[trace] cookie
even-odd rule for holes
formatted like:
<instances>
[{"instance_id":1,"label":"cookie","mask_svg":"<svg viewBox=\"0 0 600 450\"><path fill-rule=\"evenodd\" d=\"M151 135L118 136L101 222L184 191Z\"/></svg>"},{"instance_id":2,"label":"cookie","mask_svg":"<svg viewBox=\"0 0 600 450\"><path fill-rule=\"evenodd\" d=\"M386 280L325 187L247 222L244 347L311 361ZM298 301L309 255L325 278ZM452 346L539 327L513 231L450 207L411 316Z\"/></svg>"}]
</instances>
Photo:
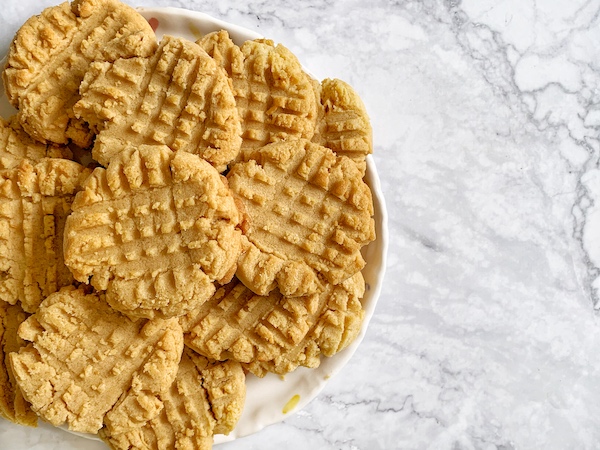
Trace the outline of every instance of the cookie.
<instances>
[{"instance_id":1,"label":"cookie","mask_svg":"<svg viewBox=\"0 0 600 450\"><path fill-rule=\"evenodd\" d=\"M314 135L318 113L315 91L310 76L305 72L297 59L287 48L280 44L275 46L273 41L264 39L245 42L241 47L235 45L225 30L205 35L198 42L230 76L233 84L235 98L242 124L242 153L249 148L257 148L272 142L293 137L310 139Z\"/></svg>"},{"instance_id":2,"label":"cookie","mask_svg":"<svg viewBox=\"0 0 600 450\"><path fill-rule=\"evenodd\" d=\"M148 422L142 427L120 434L115 434L108 425L100 431L99 435L112 449L119 450L141 449L146 450L179 449L199 450L212 448L213 434L227 434L232 431L240 417L245 399L245 374L240 364L234 361L216 362L207 359L186 348L184 351L175 381L161 399L164 406L159 416Z\"/></svg>"},{"instance_id":3,"label":"cookie","mask_svg":"<svg viewBox=\"0 0 600 450\"><path fill-rule=\"evenodd\" d=\"M74 281L69 269L64 265L63 250L63 232L66 219L71 210L71 205L75 195L91 171L75 162L63 159L45 158L37 162L23 160L16 168L0 171L0 299L14 305L19 300L24 310L33 313L44 298L64 286L71 285Z\"/></svg>"},{"instance_id":4,"label":"cookie","mask_svg":"<svg viewBox=\"0 0 600 450\"><path fill-rule=\"evenodd\" d=\"M283 374L293 371L300 365L313 368L319 366L321 355L332 356L344 348L355 339L360 330L364 313L360 299L364 296L365 284L361 272L335 286L328 284L321 293L302 297L284 297L277 289L264 296L256 295L237 279L219 289L210 300L197 309L189 313L181 320L185 333L185 344L202 354L217 360L231 359L241 362L251 373L262 377L268 372Z\"/></svg>"},{"instance_id":5,"label":"cookie","mask_svg":"<svg viewBox=\"0 0 600 450\"><path fill-rule=\"evenodd\" d=\"M171 385L176 375L183 348L182 330L176 319L132 320L110 308L101 294L87 293L81 288L68 287L49 296L40 306L37 312L28 318L19 328L19 336L29 343L17 353L10 353L9 359L19 387L38 415L55 426L68 424L70 430L87 433L96 433L108 422L117 434L141 426L159 415L162 407L161 398Z\"/></svg>"},{"instance_id":6,"label":"cookie","mask_svg":"<svg viewBox=\"0 0 600 450\"><path fill-rule=\"evenodd\" d=\"M19 29L10 47L3 76L6 93L9 101L18 111L18 117L24 128L35 140L65 144L71 140L81 147L89 146L93 136L85 122L75 117L72 107L79 98L79 86L85 72L93 60L112 61L120 57L146 56L154 51L157 45L154 33L147 21L132 8L117 0L76 0L45 9L40 15L32 17Z\"/></svg>"},{"instance_id":7,"label":"cookie","mask_svg":"<svg viewBox=\"0 0 600 450\"><path fill-rule=\"evenodd\" d=\"M245 234L247 251L240 258L236 274L245 285L259 295L266 295L277 286L285 296L301 296L321 291L324 282L337 284L361 270L366 265L360 249L375 239L372 195L355 163L343 156L336 156L331 150L305 140L289 140L268 145L249 153L250 160L233 165L228 175L230 187L241 199L250 225Z\"/></svg>"},{"instance_id":8,"label":"cookie","mask_svg":"<svg viewBox=\"0 0 600 450\"><path fill-rule=\"evenodd\" d=\"M364 175L366 168L366 155L373 153L372 136L372 130L367 111L360 97L350 85L338 79L324 79L320 87L320 101L321 111L315 134L312 141L333 150L338 155L346 156L354 161Z\"/></svg>"},{"instance_id":9,"label":"cookie","mask_svg":"<svg viewBox=\"0 0 600 450\"><path fill-rule=\"evenodd\" d=\"M15 167L24 159L28 159L31 161L37 161L46 157L73 159L72 151L68 147L60 145L43 144L32 139L22 128L15 115L7 120L0 118L0 169L10 169Z\"/></svg>"},{"instance_id":10,"label":"cookie","mask_svg":"<svg viewBox=\"0 0 600 450\"><path fill-rule=\"evenodd\" d=\"M134 145L149 145L164 144L177 151L181 150L200 155L221 171L238 155L241 142L241 128L230 81L222 69L197 45L184 39L164 36L158 49L151 57L121 59L111 63L93 63L81 86L81 99L75 106L76 113L88 122L98 134L92 154L100 164L107 165L116 150L126 143Z\"/></svg>"},{"instance_id":11,"label":"cookie","mask_svg":"<svg viewBox=\"0 0 600 450\"><path fill-rule=\"evenodd\" d=\"M150 146L142 145L137 148L128 147L120 151L107 168L96 168L75 200L65 226L65 261L77 280L91 283L97 290L106 291L106 299L114 308L128 315L148 318L181 315L209 298L214 292L214 281L227 281L232 278L241 249L241 231L239 227L242 217L224 178L207 162L197 155L180 151L174 152L165 146Z\"/></svg>"},{"instance_id":12,"label":"cookie","mask_svg":"<svg viewBox=\"0 0 600 450\"><path fill-rule=\"evenodd\" d=\"M17 332L18 327L28 316L19 305L9 305L8 303L0 301L0 416L17 424L35 427L37 424L37 415L32 411L29 403L24 399L21 391L17 385L11 368L8 362L8 354L12 352L18 351L20 347L24 345L24 341L18 337Z\"/></svg>"}]
</instances>

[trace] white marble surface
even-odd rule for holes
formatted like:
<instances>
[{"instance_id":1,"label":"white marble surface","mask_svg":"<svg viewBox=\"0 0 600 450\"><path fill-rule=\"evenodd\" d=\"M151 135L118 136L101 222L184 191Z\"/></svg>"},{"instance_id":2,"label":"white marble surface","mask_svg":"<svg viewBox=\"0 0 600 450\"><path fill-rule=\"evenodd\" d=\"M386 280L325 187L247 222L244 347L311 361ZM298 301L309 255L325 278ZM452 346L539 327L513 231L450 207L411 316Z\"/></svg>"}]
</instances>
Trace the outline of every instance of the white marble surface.
<instances>
[{"instance_id":1,"label":"white marble surface","mask_svg":"<svg viewBox=\"0 0 600 450\"><path fill-rule=\"evenodd\" d=\"M255 30L290 47L317 77L338 77L351 83L362 96L371 115L375 139L375 156L387 201L391 239L386 280L381 299L366 336L354 358L311 404L294 416L255 435L217 447L222 450L247 449L531 449L592 449L600 445L599 323L595 305L600 303L600 141L600 0L465 0L461 1L339 0L248 0L141 0L129 3L144 6L176 6L199 10ZM0 420L0 449L99 450L105 446L45 429L29 431ZM4 52L16 28L30 15L53 2L46 0L4 0L0 9L0 52Z\"/></svg>"}]
</instances>

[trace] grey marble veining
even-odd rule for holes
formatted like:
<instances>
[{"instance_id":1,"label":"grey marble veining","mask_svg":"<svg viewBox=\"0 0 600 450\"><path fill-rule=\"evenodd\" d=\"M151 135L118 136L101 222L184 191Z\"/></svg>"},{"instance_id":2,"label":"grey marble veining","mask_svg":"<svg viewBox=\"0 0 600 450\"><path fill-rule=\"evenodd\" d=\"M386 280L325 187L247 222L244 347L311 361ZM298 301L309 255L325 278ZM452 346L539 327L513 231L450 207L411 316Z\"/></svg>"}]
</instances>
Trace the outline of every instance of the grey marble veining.
<instances>
[{"instance_id":1,"label":"grey marble veining","mask_svg":"<svg viewBox=\"0 0 600 450\"><path fill-rule=\"evenodd\" d=\"M596 308L600 294L600 146L598 140L600 113L600 1L542 2L534 0L392 1L193 1L147 0L127 3L143 6L175 6L198 10L255 30L293 50L306 67L319 78L336 77L350 82L363 98L373 121L376 161L388 207L390 239L386 282L367 336L352 360L303 411L252 436L217 447L224 450L245 449L464 449L597 448L600 439L599 326ZM33 433L0 420L0 449L101 449L105 446L44 428ZM5 51L13 33L27 17L53 1L7 0L0 11L0 50Z\"/></svg>"}]
</instances>

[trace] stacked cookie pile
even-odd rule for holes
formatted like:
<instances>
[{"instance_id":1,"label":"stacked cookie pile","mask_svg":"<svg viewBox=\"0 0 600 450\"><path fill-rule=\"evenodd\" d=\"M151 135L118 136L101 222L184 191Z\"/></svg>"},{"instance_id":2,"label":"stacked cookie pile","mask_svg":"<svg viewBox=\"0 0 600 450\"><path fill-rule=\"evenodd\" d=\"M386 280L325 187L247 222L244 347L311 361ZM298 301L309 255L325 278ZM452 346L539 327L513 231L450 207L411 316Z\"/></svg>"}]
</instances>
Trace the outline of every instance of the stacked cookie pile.
<instances>
[{"instance_id":1,"label":"stacked cookie pile","mask_svg":"<svg viewBox=\"0 0 600 450\"><path fill-rule=\"evenodd\" d=\"M6 95L18 114L0 121L0 415L17 423L34 426L39 418L80 432L98 434L112 449L211 448L214 434L227 434L235 427L244 407L246 375L285 374L301 366L317 368L322 356L333 356L358 336L364 314L361 303L365 288L361 248L375 239L372 195L365 181L366 155L372 152L371 129L363 103L349 85L339 80L314 81L288 49L264 39L236 45L225 31L208 34L196 42L166 35L159 43L151 27L135 10L115 0L77 0L47 9L21 26L10 48L3 73Z\"/></svg>"}]
</instances>

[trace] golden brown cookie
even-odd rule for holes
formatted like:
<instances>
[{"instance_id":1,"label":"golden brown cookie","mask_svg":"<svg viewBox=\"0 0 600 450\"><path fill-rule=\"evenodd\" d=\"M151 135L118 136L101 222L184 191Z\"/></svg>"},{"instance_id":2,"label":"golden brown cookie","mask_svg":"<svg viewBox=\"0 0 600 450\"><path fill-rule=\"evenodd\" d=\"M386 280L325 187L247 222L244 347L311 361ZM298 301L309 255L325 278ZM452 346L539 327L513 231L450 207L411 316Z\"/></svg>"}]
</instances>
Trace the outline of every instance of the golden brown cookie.
<instances>
[{"instance_id":1,"label":"golden brown cookie","mask_svg":"<svg viewBox=\"0 0 600 450\"><path fill-rule=\"evenodd\" d=\"M41 304L37 312L26 320L19 329L19 336L29 343L17 353L11 353L9 359L19 387L38 415L55 426L67 424L71 430L94 434L107 422L118 434L139 427L158 416L162 408L161 398L171 385L176 375L183 348L182 330L176 319L132 320L110 308L101 295L70 287L51 295Z\"/></svg>"},{"instance_id":2,"label":"golden brown cookie","mask_svg":"<svg viewBox=\"0 0 600 450\"><path fill-rule=\"evenodd\" d=\"M265 296L256 295L237 279L217 290L212 299L182 318L186 344L198 352L214 359L233 359L241 362L255 375L264 376L267 371L282 374L295 370L299 365L313 368L319 366L321 355L331 356L340 351L356 338L360 330L364 313L360 300L364 294L365 286L364 280L360 272L336 286L327 285L322 293L301 297L284 297L276 289Z\"/></svg>"},{"instance_id":3,"label":"golden brown cookie","mask_svg":"<svg viewBox=\"0 0 600 450\"><path fill-rule=\"evenodd\" d=\"M250 225L245 234L247 250L239 260L236 274L245 285L259 295L265 295L277 286L284 296L299 296L317 292L322 289L323 281L337 284L361 270L366 265L360 251L362 247L375 239L372 196L369 188L355 164L344 156L337 157L331 150L305 140L290 140L268 145L248 153L250 161L234 164L228 175L230 187L242 199Z\"/></svg>"},{"instance_id":4,"label":"golden brown cookie","mask_svg":"<svg viewBox=\"0 0 600 450\"><path fill-rule=\"evenodd\" d=\"M170 389L160 398L164 406L159 416L140 427L121 434L114 433L109 425L100 431L100 437L114 450L155 450L172 449L207 450L211 448L214 434L228 434L235 426L241 415L245 399L245 374L240 364L233 361L217 362L206 359L187 348L184 351L176 378Z\"/></svg>"},{"instance_id":5,"label":"golden brown cookie","mask_svg":"<svg viewBox=\"0 0 600 450\"><path fill-rule=\"evenodd\" d=\"M19 305L10 305L6 302L0 301L0 416L17 424L35 427L37 424L37 415L32 411L29 403L24 399L21 391L17 385L11 368L8 359L8 354L19 350L21 346L25 345L24 341L18 337L17 332L18 327L28 316Z\"/></svg>"},{"instance_id":6,"label":"golden brown cookie","mask_svg":"<svg viewBox=\"0 0 600 450\"><path fill-rule=\"evenodd\" d=\"M241 142L241 130L230 81L222 69L197 45L184 39L164 36L158 49L151 57L122 59L109 63L96 63L91 66L81 86L82 99L75 106L76 113L86 120L99 134L93 149L93 157L103 165L107 165L117 149L127 143L135 145L148 144L164 144L175 150L181 150L200 155L221 171L238 155Z\"/></svg>"},{"instance_id":7,"label":"golden brown cookie","mask_svg":"<svg viewBox=\"0 0 600 450\"><path fill-rule=\"evenodd\" d=\"M25 311L32 313L43 299L60 288L73 283L73 277L64 263L63 252L63 231L66 218L71 210L71 204L76 193L80 188L91 171L75 162L63 159L46 158L34 163L26 159L13 169L0 171L0 299L14 305L19 300Z\"/></svg>"},{"instance_id":8,"label":"golden brown cookie","mask_svg":"<svg viewBox=\"0 0 600 450\"><path fill-rule=\"evenodd\" d=\"M148 318L181 315L209 298L214 292L213 281L229 281L235 272L237 259L241 251L241 231L238 227L242 218L225 179L208 163L197 155L180 151L174 152L165 146L142 146L137 149L130 147L120 151L107 168L96 168L73 203L73 211L67 220L65 228L65 261L77 280L91 283L97 290L106 290L107 301L116 309L128 315Z\"/></svg>"},{"instance_id":9,"label":"golden brown cookie","mask_svg":"<svg viewBox=\"0 0 600 450\"><path fill-rule=\"evenodd\" d=\"M6 93L11 104L18 109L18 117L24 128L35 140L64 144L71 140L81 147L87 147L91 143L92 135L86 123L75 117L72 108L79 97L79 86L85 72L92 61L112 61L120 57L146 56L156 49L156 39L152 29L145 19L132 8L117 0L76 0L45 9L40 15L31 17L18 31L9 50L6 67L3 75Z\"/></svg>"},{"instance_id":10,"label":"golden brown cookie","mask_svg":"<svg viewBox=\"0 0 600 450\"><path fill-rule=\"evenodd\" d=\"M264 39L245 42L241 47L235 45L225 30L204 35L198 42L231 77L237 106L242 123L242 153L245 149L260 147L266 144L291 137L306 138L310 139L314 135L318 113L315 92L311 79L303 70L297 58L281 44L275 46L273 41Z\"/></svg>"},{"instance_id":11,"label":"golden brown cookie","mask_svg":"<svg viewBox=\"0 0 600 450\"><path fill-rule=\"evenodd\" d=\"M312 141L331 149L338 155L345 155L354 161L364 175L366 168L366 155L373 153L372 136L372 130L366 109L360 97L350 85L338 79L326 79L321 82L320 96L321 111L316 133Z\"/></svg>"},{"instance_id":12,"label":"golden brown cookie","mask_svg":"<svg viewBox=\"0 0 600 450\"><path fill-rule=\"evenodd\" d=\"M28 159L32 161L37 161L46 157L61 158L72 159L73 155L69 148L61 145L43 144L32 139L22 128L15 115L8 120L0 119L0 169L10 169L15 167L24 159Z\"/></svg>"}]
</instances>

